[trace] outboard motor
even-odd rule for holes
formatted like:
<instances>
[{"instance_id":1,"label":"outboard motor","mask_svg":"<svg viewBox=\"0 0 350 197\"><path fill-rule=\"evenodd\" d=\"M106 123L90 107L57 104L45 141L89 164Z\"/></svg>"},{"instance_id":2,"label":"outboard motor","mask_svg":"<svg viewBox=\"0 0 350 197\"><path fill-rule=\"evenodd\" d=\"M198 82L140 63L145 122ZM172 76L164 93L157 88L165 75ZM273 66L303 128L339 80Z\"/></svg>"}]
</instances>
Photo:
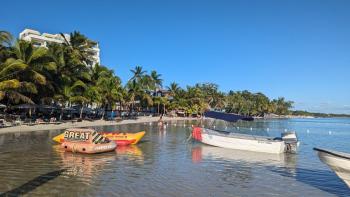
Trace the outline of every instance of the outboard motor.
<instances>
[{"instance_id":1,"label":"outboard motor","mask_svg":"<svg viewBox=\"0 0 350 197\"><path fill-rule=\"evenodd\" d=\"M282 139L285 143L286 146L285 151L287 153L296 153L297 151L297 150L299 144L299 140L298 142L297 136L295 132L285 132L281 134Z\"/></svg>"}]
</instances>

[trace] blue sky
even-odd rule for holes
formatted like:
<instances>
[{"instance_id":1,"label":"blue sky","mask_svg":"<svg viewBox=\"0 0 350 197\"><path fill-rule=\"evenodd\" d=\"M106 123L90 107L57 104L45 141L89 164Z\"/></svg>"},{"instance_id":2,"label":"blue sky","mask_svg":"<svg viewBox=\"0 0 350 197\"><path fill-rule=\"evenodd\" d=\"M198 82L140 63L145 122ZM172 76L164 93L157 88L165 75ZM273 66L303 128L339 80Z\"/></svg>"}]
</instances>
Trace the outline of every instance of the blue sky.
<instances>
[{"instance_id":1,"label":"blue sky","mask_svg":"<svg viewBox=\"0 0 350 197\"><path fill-rule=\"evenodd\" d=\"M348 79L350 75L350 1L345 0L271 1L267 0L245 1L225 0L213 1L170 1L166 0L114 1L35 1L1 2L0 29L7 30L17 36L24 28L32 28L42 32L53 33L79 31L100 44L102 64L114 69L124 82L131 78L130 69L138 65L149 71L155 69L163 75L165 86L176 80L182 87L200 82L216 82L222 91L246 89L255 92L262 92L273 99L282 96L295 102L295 108L319 112L350 113L350 84Z\"/></svg>"}]
</instances>

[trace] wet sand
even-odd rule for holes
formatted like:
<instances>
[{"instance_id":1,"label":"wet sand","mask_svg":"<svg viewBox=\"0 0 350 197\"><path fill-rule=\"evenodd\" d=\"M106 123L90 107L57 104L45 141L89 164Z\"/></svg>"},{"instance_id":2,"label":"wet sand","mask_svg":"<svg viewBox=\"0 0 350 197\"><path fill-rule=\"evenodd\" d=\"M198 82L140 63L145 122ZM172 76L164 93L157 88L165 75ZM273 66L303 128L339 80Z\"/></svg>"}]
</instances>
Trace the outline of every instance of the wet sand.
<instances>
[{"instance_id":1,"label":"wet sand","mask_svg":"<svg viewBox=\"0 0 350 197\"><path fill-rule=\"evenodd\" d=\"M120 122L114 121L98 120L92 121L88 121L84 120L81 122L66 122L59 124L39 124L30 126L28 125L22 125L3 128L0 128L0 134L5 133L26 132L36 131L49 130L57 130L75 127L84 127L103 126L114 125L133 124L138 123L155 122L159 120L159 117L149 117L145 116L143 117L139 117L136 119L130 119L119 121ZM180 120L194 120L197 118L177 117L162 117L163 121Z\"/></svg>"}]
</instances>

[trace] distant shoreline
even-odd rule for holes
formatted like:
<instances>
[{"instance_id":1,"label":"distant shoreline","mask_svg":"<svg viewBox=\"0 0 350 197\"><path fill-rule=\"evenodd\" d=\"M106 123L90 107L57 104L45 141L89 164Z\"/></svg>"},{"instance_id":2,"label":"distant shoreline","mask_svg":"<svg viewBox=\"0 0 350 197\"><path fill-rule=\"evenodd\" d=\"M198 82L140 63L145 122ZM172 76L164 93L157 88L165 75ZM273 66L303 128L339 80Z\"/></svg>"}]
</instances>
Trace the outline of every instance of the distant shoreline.
<instances>
[{"instance_id":1,"label":"distant shoreline","mask_svg":"<svg viewBox=\"0 0 350 197\"><path fill-rule=\"evenodd\" d=\"M349 116L327 116L329 117L321 116L299 116L290 115L286 116L272 117L255 117L253 118L258 120L261 119L312 119L329 118L350 118Z\"/></svg>"},{"instance_id":2,"label":"distant shoreline","mask_svg":"<svg viewBox=\"0 0 350 197\"><path fill-rule=\"evenodd\" d=\"M311 116L307 116L291 115L276 115L274 116L258 117L254 117L254 119L299 119L297 118L302 119L311 119L316 118L318 117Z\"/></svg>"},{"instance_id":3,"label":"distant shoreline","mask_svg":"<svg viewBox=\"0 0 350 197\"><path fill-rule=\"evenodd\" d=\"M15 133L20 133L37 131L60 130L69 128L80 127L89 127L104 126L123 125L128 124L147 123L151 123L159 121L159 117L151 117L143 116L135 120L131 119L123 120L119 122L113 121L100 120L90 121L83 120L82 122L66 122L59 124L39 124L31 126L27 125L23 125L1 128L0 129L0 134ZM260 117L254 117L254 119L259 120L288 119L304 119L325 118L350 118L348 117L321 117L307 116L285 115L274 115L276 116ZM163 117L162 120L165 121L191 120L198 120L198 118L184 117Z\"/></svg>"},{"instance_id":4,"label":"distant shoreline","mask_svg":"<svg viewBox=\"0 0 350 197\"><path fill-rule=\"evenodd\" d=\"M83 120L82 122L67 122L59 124L40 124L31 126L25 125L14 126L10 127L0 128L0 136L1 134L12 133L20 133L24 132L41 131L54 130L58 130L77 127L89 127L102 126L123 125L127 124L144 123L151 123L159 121L159 117L149 117L143 116L145 117L139 117L138 119L134 120L130 119L126 120L123 120L119 122L113 121L100 120L90 121ZM190 120L197 120L197 118L181 117L163 117L162 120L165 121Z\"/></svg>"}]
</instances>

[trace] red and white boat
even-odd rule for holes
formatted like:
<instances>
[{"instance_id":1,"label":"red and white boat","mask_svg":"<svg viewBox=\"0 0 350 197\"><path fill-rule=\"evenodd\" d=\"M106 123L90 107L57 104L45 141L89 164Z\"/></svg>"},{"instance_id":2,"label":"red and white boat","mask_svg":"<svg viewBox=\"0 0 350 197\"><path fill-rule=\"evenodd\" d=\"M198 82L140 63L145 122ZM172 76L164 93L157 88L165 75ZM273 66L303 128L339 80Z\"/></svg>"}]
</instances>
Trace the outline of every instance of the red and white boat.
<instances>
[{"instance_id":1,"label":"red and white boat","mask_svg":"<svg viewBox=\"0 0 350 197\"><path fill-rule=\"evenodd\" d=\"M298 141L295 132L288 132L282 133L282 136L278 138L273 138L269 137L240 134L231 132L221 131L213 129L201 127L194 127L192 131L192 137L196 140L209 145L226 148L249 151L269 153L277 154L287 152L294 153L297 151ZM235 122L238 120L252 120L246 117L237 115L224 113L220 112L209 112L204 115L211 118L219 119L231 122Z\"/></svg>"}]
</instances>

